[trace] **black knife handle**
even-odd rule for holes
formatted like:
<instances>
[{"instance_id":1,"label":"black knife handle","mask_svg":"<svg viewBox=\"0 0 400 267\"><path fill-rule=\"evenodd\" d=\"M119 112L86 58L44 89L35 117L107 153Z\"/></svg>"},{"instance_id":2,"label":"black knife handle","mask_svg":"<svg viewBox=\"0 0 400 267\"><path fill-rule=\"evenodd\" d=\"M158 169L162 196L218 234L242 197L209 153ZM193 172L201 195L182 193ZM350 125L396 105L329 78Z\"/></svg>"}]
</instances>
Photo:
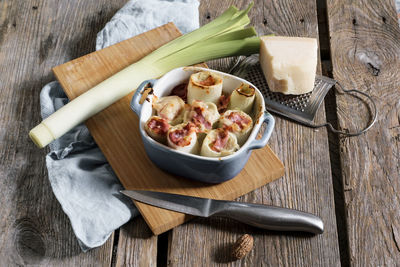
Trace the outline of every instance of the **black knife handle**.
<instances>
[{"instance_id":1,"label":"black knife handle","mask_svg":"<svg viewBox=\"0 0 400 267\"><path fill-rule=\"evenodd\" d=\"M323 222L320 218L312 214L291 209L277 207L258 204L244 203L239 202L219 201L217 211L212 215L227 217L249 225L264 229L280 231L297 231L308 232L316 234L321 234L324 230Z\"/></svg>"}]
</instances>

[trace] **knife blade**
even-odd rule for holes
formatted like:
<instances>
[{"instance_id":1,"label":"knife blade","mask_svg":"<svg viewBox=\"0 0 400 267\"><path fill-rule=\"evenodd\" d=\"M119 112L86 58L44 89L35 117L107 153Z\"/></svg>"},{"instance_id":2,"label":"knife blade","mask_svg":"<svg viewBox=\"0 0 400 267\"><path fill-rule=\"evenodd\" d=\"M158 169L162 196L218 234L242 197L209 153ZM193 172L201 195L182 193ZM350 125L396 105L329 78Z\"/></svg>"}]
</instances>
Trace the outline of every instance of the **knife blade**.
<instances>
[{"instance_id":1,"label":"knife blade","mask_svg":"<svg viewBox=\"0 0 400 267\"><path fill-rule=\"evenodd\" d=\"M236 220L249 225L268 230L283 231L296 231L307 232L315 234L319 234L323 233L324 229L323 223L321 219L313 214L291 209L265 205L233 201L228 201L211 199L181 195L154 191L134 190L120 190L121 193L137 201L154 206L183 213L203 217L218 216L225 217Z\"/></svg>"}]
</instances>

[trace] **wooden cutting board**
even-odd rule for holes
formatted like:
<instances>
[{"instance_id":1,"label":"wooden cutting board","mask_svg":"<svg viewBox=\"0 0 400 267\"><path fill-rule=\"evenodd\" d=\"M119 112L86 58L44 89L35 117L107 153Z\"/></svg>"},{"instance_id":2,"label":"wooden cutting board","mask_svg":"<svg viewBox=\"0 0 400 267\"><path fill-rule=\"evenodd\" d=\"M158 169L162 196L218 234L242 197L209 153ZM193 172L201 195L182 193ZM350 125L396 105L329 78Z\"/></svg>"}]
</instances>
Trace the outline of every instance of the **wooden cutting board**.
<instances>
[{"instance_id":1,"label":"wooden cutting board","mask_svg":"<svg viewBox=\"0 0 400 267\"><path fill-rule=\"evenodd\" d=\"M97 143L125 188L162 191L202 197L228 200L232 200L284 175L284 166L267 145L264 149L255 150L241 173L233 179L224 183L214 185L197 182L168 174L159 169L150 161L145 152L138 129L138 118L131 110L129 104L132 93L86 121L86 124ZM53 71L70 99L73 99L120 70L141 58L165 43L181 35L173 23L170 23L114 45L71 61L53 68ZM155 234L160 234L184 222L191 217L183 214L162 209L139 203L135 203L148 225Z\"/></svg>"}]
</instances>

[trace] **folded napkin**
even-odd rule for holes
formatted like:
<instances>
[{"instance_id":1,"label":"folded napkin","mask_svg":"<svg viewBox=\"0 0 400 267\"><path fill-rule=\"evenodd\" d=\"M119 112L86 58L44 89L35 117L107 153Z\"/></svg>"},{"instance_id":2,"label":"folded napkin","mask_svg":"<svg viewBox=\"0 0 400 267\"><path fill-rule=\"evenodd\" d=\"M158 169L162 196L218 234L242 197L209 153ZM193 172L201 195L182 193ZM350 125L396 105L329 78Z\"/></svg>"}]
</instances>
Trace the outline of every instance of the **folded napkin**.
<instances>
[{"instance_id":1,"label":"folded napkin","mask_svg":"<svg viewBox=\"0 0 400 267\"><path fill-rule=\"evenodd\" d=\"M76 127L60 138L56 140L49 145L51 151L46 157L49 179L54 193L62 208L69 218L74 232L83 251L99 246L104 244L113 231L128 221L138 213L131 200L123 196L118 192L123 188L101 151L94 141L85 125L82 124ZM199 27L198 0L132 0L117 12L105 28L98 33L96 43L96 51L103 48L172 21L184 33L189 32ZM52 82L44 86L40 94L41 114L43 120L67 103L68 99L58 82Z\"/></svg>"}]
</instances>

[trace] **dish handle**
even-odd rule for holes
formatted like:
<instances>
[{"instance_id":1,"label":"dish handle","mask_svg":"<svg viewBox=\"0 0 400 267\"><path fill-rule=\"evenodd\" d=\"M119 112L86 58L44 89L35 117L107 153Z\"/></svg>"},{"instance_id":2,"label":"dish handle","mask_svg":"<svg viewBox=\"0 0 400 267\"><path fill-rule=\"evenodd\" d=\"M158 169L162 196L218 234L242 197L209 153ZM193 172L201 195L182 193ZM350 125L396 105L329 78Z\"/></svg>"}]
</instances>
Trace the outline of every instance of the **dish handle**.
<instances>
[{"instance_id":1,"label":"dish handle","mask_svg":"<svg viewBox=\"0 0 400 267\"><path fill-rule=\"evenodd\" d=\"M156 80L157 79L149 79L151 80L146 80L141 83L135 92L131 100L130 105L131 109L136 113L139 118L140 116L141 107L141 103L139 102L142 96L144 89L148 87L148 84L151 87L153 87Z\"/></svg>"},{"instance_id":2,"label":"dish handle","mask_svg":"<svg viewBox=\"0 0 400 267\"><path fill-rule=\"evenodd\" d=\"M267 123L267 125L263 134L261 138L260 139L256 139L251 142L248 147L248 150L257 149L264 147L267 143L271 135L275 124L275 120L271 114L266 111L265 111L263 115L263 120L262 124L265 123Z\"/></svg>"}]
</instances>

